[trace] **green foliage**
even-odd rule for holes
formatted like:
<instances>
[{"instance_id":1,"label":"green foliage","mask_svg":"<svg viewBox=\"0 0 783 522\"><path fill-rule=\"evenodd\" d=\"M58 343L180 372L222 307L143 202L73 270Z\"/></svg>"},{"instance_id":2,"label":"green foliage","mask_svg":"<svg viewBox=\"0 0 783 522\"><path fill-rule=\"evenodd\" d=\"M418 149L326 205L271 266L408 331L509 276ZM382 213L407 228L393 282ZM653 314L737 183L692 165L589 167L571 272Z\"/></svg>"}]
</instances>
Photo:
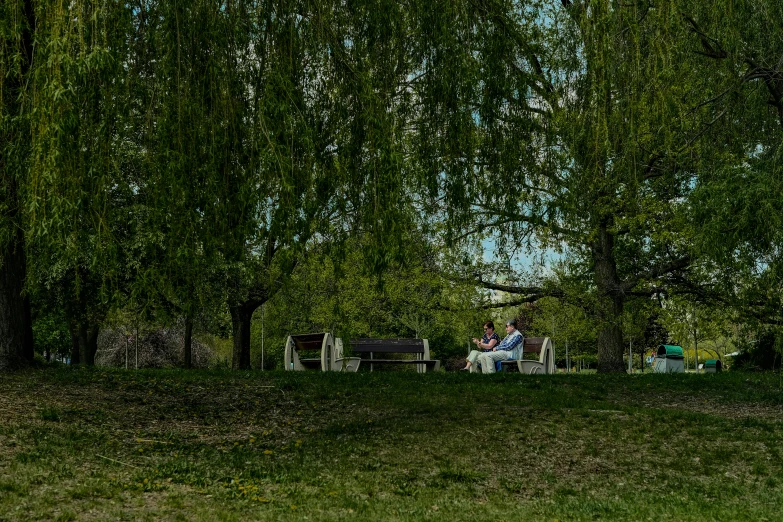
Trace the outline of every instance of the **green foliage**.
<instances>
[{"instance_id":1,"label":"green foliage","mask_svg":"<svg viewBox=\"0 0 783 522\"><path fill-rule=\"evenodd\" d=\"M428 338L433 357L444 358L466 355L469 339L478 335L481 325L489 317L478 308L486 298L473 285L454 282L446 277L448 272L438 251L419 238L409 237L405 264L392 263L380 277L369 270L366 255L367 239L359 237L347 242L345 258L335 259L328 250L318 249L311 251L306 261L297 266L285 288L264 305L263 311L257 311L253 328L253 345L260 348L262 331L261 318L263 314L263 331L266 356L265 365L271 366L282 361L282 352L287 336L291 334L327 331L346 340L357 337ZM261 358L257 349L255 359Z\"/></svg>"},{"instance_id":2,"label":"green foliage","mask_svg":"<svg viewBox=\"0 0 783 522\"><path fill-rule=\"evenodd\" d=\"M707 359L718 359L725 362L724 355L733 352L737 341L742 339L741 334L732 329L733 324L730 317L725 310L714 306L706 306L686 297L668 299L664 303L661 320L669 332L672 342L681 346L685 349L686 360L690 367L694 368L697 359L700 365Z\"/></svg>"},{"instance_id":3,"label":"green foliage","mask_svg":"<svg viewBox=\"0 0 783 522\"><path fill-rule=\"evenodd\" d=\"M779 323L783 265L780 258L780 139L783 111L778 75L783 44L778 31L783 11L775 2L731 3L516 2L404 1L215 3L210 1L118 3L6 0L0 4L0 244L28 253L30 277L18 274L33 295L54 295L72 331L91 331L116 309L170 325L184 316L205 326L229 307L235 341L234 367L249 365L249 325L254 309L268 301L274 342L296 329L327 329L343 335L428 336L444 352L458 354L491 303L489 295L444 277L457 272L442 243L470 248L491 237L506 263L518 251L555 250L563 260L537 294L557 295L561 304L541 303L539 331L555 320L555 335L587 345L597 338L601 371L621 371L624 342L643 338L656 307L644 301L654 295L713 297L762 322ZM410 241L410 230L419 230L431 245ZM382 275L382 287L362 267Z\"/></svg>"},{"instance_id":4,"label":"green foliage","mask_svg":"<svg viewBox=\"0 0 783 522\"><path fill-rule=\"evenodd\" d=\"M63 315L61 309L55 308L54 309L41 307L45 312L38 315L33 321L33 330L35 341L35 345L37 353L62 356L70 355L71 345L71 340L66 319Z\"/></svg>"},{"instance_id":5,"label":"green foliage","mask_svg":"<svg viewBox=\"0 0 783 522\"><path fill-rule=\"evenodd\" d=\"M739 355L734 357L732 361L732 368L751 371L776 370L780 371L783 358L783 344L779 330L776 328L762 330L756 339L743 339L738 343L740 351Z\"/></svg>"},{"instance_id":6,"label":"green foliage","mask_svg":"<svg viewBox=\"0 0 783 522\"><path fill-rule=\"evenodd\" d=\"M722 1L709 7L697 2L690 6L691 46L694 55L692 77L701 79L706 102L700 110L707 112L716 123L708 131L709 142L700 159L704 167L696 182L692 202L692 217L700 232L695 238L697 247L709 261L708 268L714 297L735 308L744 319L774 325L780 322L780 291L782 276L780 222L783 187L781 183L781 132L783 128L783 106L778 79L783 42L778 31L772 30L783 21L783 10L777 1L735 3Z\"/></svg>"}]
</instances>

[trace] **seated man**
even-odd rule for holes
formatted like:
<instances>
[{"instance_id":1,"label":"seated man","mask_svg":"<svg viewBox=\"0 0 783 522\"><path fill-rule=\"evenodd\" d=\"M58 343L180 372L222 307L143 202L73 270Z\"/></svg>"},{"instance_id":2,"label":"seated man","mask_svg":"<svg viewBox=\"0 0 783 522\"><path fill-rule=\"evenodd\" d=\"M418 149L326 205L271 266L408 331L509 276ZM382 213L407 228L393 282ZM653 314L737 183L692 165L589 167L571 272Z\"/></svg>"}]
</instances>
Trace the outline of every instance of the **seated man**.
<instances>
[{"instance_id":1,"label":"seated man","mask_svg":"<svg viewBox=\"0 0 783 522\"><path fill-rule=\"evenodd\" d=\"M517 323L515 319L509 319L506 323L506 328L507 336L495 347L494 351L484 353L478 356L478 362L480 363L483 374L496 373L495 361L512 360L517 352L522 349L524 337L517 329Z\"/></svg>"}]
</instances>

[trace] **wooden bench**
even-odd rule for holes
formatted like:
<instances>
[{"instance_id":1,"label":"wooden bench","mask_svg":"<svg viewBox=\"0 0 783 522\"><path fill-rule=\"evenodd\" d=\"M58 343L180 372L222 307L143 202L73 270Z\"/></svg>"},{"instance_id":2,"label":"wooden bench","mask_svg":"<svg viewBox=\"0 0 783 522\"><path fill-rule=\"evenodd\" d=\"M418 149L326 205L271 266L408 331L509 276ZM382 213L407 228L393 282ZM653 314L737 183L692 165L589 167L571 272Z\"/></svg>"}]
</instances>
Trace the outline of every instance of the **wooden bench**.
<instances>
[{"instance_id":1,"label":"wooden bench","mask_svg":"<svg viewBox=\"0 0 783 522\"><path fill-rule=\"evenodd\" d=\"M358 339L352 339L350 343L353 354L359 356L363 354L369 354L369 358L362 359L370 365L370 372L375 364L386 364L399 365L416 364L418 373L425 373L429 367L436 371L440 368L440 360L430 360L430 353L427 339L377 339L362 338ZM416 359L389 359L387 354L414 354ZM388 358L376 358L374 354L383 354Z\"/></svg>"},{"instance_id":2,"label":"wooden bench","mask_svg":"<svg viewBox=\"0 0 783 522\"><path fill-rule=\"evenodd\" d=\"M554 352L552 343L550 338L546 337L524 337L523 349L518 352L518 356L514 359L501 361L501 368L506 369L507 367L516 365L520 373L527 374L550 374L554 373ZM534 353L539 355L539 360L527 360L523 358L525 353Z\"/></svg>"},{"instance_id":3,"label":"wooden bench","mask_svg":"<svg viewBox=\"0 0 783 522\"><path fill-rule=\"evenodd\" d=\"M288 337L285 349L284 362L286 371L320 370L325 371L347 371L356 372L360 363L360 358L344 358L342 340L334 337L329 333L324 333L292 335ZM299 358L299 352L319 352L321 357L305 358Z\"/></svg>"}]
</instances>

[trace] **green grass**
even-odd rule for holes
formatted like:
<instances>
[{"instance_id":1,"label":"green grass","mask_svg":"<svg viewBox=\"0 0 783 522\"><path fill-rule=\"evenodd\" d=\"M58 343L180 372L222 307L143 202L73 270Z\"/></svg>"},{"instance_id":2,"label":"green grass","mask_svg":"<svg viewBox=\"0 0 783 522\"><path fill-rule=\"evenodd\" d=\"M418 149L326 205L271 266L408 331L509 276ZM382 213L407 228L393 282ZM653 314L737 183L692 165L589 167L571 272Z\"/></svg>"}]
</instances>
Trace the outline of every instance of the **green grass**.
<instances>
[{"instance_id":1,"label":"green grass","mask_svg":"<svg viewBox=\"0 0 783 522\"><path fill-rule=\"evenodd\" d=\"M437 374L399 372L347 374L231 372L123 371L44 369L2 376L0 383L0 521L51 520L169 520L174 521L311 520L783 520L783 458L783 395L777 375L564 375L548 376Z\"/></svg>"}]
</instances>

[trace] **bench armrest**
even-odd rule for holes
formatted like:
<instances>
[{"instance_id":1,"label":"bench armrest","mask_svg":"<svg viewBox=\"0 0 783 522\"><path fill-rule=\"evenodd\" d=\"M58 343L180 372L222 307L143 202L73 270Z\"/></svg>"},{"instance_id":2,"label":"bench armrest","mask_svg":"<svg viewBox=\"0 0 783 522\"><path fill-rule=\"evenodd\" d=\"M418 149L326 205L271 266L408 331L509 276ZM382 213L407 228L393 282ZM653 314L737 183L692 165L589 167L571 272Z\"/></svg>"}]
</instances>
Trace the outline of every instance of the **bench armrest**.
<instances>
[{"instance_id":1,"label":"bench armrest","mask_svg":"<svg viewBox=\"0 0 783 522\"><path fill-rule=\"evenodd\" d=\"M529 375L534 374L546 374L546 369L544 363L538 361L526 360L517 360L517 363L520 373Z\"/></svg>"}]
</instances>

